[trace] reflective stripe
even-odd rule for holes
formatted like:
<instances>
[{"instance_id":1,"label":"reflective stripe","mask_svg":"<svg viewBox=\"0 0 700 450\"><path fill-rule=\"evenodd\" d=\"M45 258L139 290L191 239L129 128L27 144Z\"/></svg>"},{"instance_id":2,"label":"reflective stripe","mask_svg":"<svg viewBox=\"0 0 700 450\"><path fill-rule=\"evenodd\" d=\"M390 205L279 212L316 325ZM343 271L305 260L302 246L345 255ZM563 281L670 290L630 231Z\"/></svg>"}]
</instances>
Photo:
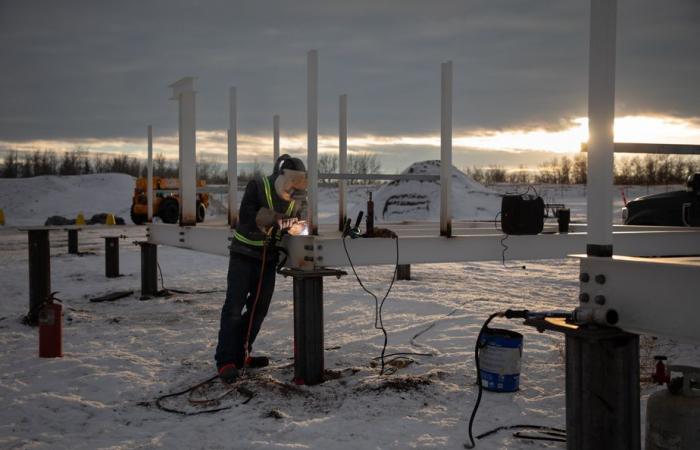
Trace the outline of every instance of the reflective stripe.
<instances>
[{"instance_id":1,"label":"reflective stripe","mask_svg":"<svg viewBox=\"0 0 700 450\"><path fill-rule=\"evenodd\" d=\"M265 176L262 177L263 180L265 195L268 203L269 209L274 211L274 208L271 194L271 190L268 178Z\"/></svg>"},{"instance_id":2,"label":"reflective stripe","mask_svg":"<svg viewBox=\"0 0 700 450\"><path fill-rule=\"evenodd\" d=\"M261 247L264 246L265 241L263 240L253 240L249 239L242 234L237 231L234 231L233 237L237 240L241 242L249 245Z\"/></svg>"},{"instance_id":3,"label":"reflective stripe","mask_svg":"<svg viewBox=\"0 0 700 450\"><path fill-rule=\"evenodd\" d=\"M296 202L292 200L289 205L287 209L286 214L287 216L291 217L293 213L295 203Z\"/></svg>"}]
</instances>

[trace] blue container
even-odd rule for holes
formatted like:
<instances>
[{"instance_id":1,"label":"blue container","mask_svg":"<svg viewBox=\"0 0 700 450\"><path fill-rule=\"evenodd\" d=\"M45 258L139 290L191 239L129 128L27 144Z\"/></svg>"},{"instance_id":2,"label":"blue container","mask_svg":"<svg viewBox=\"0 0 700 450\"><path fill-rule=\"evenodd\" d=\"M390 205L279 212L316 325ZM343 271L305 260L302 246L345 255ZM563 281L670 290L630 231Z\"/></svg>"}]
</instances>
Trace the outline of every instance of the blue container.
<instances>
[{"instance_id":1,"label":"blue container","mask_svg":"<svg viewBox=\"0 0 700 450\"><path fill-rule=\"evenodd\" d=\"M519 333L505 329L487 328L482 334L480 342L479 358L480 372L483 388L494 392L513 392L519 390L519 383L523 343L523 336Z\"/></svg>"}]
</instances>

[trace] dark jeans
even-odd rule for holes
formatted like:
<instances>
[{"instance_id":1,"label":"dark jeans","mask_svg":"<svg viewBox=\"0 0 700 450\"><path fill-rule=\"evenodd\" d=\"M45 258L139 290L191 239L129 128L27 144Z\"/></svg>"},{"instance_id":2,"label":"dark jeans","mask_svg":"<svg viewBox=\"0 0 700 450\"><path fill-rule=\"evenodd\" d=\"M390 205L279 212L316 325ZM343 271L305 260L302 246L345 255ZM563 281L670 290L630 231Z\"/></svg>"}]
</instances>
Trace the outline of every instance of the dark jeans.
<instances>
[{"instance_id":1,"label":"dark jeans","mask_svg":"<svg viewBox=\"0 0 700 450\"><path fill-rule=\"evenodd\" d=\"M243 367L245 355L245 345L250 323L249 353L267 313L274 290L275 284L275 261L266 261L260 295L256 305L252 322L250 320L256 295L261 269L261 260L231 252L228 271L226 299L221 312L219 335L215 358L218 368L231 363L235 364L237 368Z\"/></svg>"}]
</instances>

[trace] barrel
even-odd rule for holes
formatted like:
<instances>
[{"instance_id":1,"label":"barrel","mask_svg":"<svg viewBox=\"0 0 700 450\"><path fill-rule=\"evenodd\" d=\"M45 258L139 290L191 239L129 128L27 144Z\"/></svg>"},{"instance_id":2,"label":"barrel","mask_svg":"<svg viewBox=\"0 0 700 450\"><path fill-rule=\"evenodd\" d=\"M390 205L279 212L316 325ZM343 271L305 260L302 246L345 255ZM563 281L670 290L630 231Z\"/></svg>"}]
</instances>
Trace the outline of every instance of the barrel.
<instances>
[{"instance_id":1,"label":"barrel","mask_svg":"<svg viewBox=\"0 0 700 450\"><path fill-rule=\"evenodd\" d=\"M519 383L523 343L523 335L510 330L494 328L487 328L482 334L480 341L479 360L480 372L482 387L490 391L499 392L513 392L519 390Z\"/></svg>"}]
</instances>

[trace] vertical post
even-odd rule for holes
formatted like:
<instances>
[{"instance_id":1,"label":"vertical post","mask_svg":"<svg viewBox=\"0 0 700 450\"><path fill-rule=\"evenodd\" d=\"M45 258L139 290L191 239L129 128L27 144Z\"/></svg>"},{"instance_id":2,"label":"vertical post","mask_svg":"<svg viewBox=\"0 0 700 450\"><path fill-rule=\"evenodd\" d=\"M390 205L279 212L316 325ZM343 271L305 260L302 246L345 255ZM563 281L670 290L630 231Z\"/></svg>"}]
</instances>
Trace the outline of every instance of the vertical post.
<instances>
[{"instance_id":1,"label":"vertical post","mask_svg":"<svg viewBox=\"0 0 700 450\"><path fill-rule=\"evenodd\" d=\"M441 194L440 227L440 232L441 236L451 237L452 228L451 191L452 159L452 62L450 61L441 64L441 170L440 174Z\"/></svg>"},{"instance_id":2,"label":"vertical post","mask_svg":"<svg viewBox=\"0 0 700 450\"><path fill-rule=\"evenodd\" d=\"M144 300L153 297L158 293L157 280L157 246L158 245L146 242L139 242L141 250L141 299Z\"/></svg>"},{"instance_id":3,"label":"vertical post","mask_svg":"<svg viewBox=\"0 0 700 450\"><path fill-rule=\"evenodd\" d=\"M152 133L152 127L153 126L149 125L147 135L148 133L147 177L147 222L150 223L152 222L153 214L154 192L153 194L153 156Z\"/></svg>"},{"instance_id":4,"label":"vertical post","mask_svg":"<svg viewBox=\"0 0 700 450\"><path fill-rule=\"evenodd\" d=\"M273 165L277 161L280 155L280 115L274 115L273 118Z\"/></svg>"},{"instance_id":5,"label":"vertical post","mask_svg":"<svg viewBox=\"0 0 700 450\"><path fill-rule=\"evenodd\" d=\"M591 256L612 256L612 214L614 147L615 68L616 26L617 0L591 0L590 27L588 112L589 120L588 170L587 180L588 192L588 231L587 254Z\"/></svg>"},{"instance_id":6,"label":"vertical post","mask_svg":"<svg viewBox=\"0 0 700 450\"><path fill-rule=\"evenodd\" d=\"M310 234L314 235L318 235L318 207L317 189L318 176L317 163L318 121L318 54L316 50L310 50L307 55L307 131L308 151L307 155L308 177L308 215L307 219L309 226Z\"/></svg>"},{"instance_id":7,"label":"vertical post","mask_svg":"<svg viewBox=\"0 0 700 450\"><path fill-rule=\"evenodd\" d=\"M319 276L302 276L293 278L294 320L294 348L295 370L295 383L312 385L323 382L324 364L323 323L323 278Z\"/></svg>"},{"instance_id":8,"label":"vertical post","mask_svg":"<svg viewBox=\"0 0 700 450\"><path fill-rule=\"evenodd\" d=\"M339 173L343 174L347 173L347 94L340 95L339 108ZM347 215L346 198L346 180L340 179L338 180L339 198L339 231L343 231Z\"/></svg>"},{"instance_id":9,"label":"vertical post","mask_svg":"<svg viewBox=\"0 0 700 450\"><path fill-rule=\"evenodd\" d=\"M640 425L639 354L638 336L618 331L612 331L608 328L587 329L580 333L566 333L566 414L567 450L604 449L615 450L632 449L640 449L641 444Z\"/></svg>"},{"instance_id":10,"label":"vertical post","mask_svg":"<svg viewBox=\"0 0 700 450\"><path fill-rule=\"evenodd\" d=\"M195 118L195 104L194 77L186 77L169 86L173 89L173 100L178 100L179 112L179 176L180 212L180 226L196 226L196 141Z\"/></svg>"},{"instance_id":11,"label":"vertical post","mask_svg":"<svg viewBox=\"0 0 700 450\"><path fill-rule=\"evenodd\" d=\"M237 108L236 87L230 87L229 94L230 109L229 110L228 147L228 223L231 228L235 228L237 223L238 215L237 190L238 186L237 173Z\"/></svg>"},{"instance_id":12,"label":"vertical post","mask_svg":"<svg viewBox=\"0 0 700 450\"><path fill-rule=\"evenodd\" d=\"M409 264L400 264L397 268L397 275L396 279L399 280L411 280L411 265Z\"/></svg>"},{"instance_id":13,"label":"vertical post","mask_svg":"<svg viewBox=\"0 0 700 450\"><path fill-rule=\"evenodd\" d=\"M41 230L28 230L29 276L29 311L27 315L27 323L35 326L38 322L38 315L39 309L49 296L51 289L49 231L45 229Z\"/></svg>"},{"instance_id":14,"label":"vertical post","mask_svg":"<svg viewBox=\"0 0 700 450\"><path fill-rule=\"evenodd\" d=\"M115 278L120 276L119 271L119 237L105 237L105 273L107 278Z\"/></svg>"},{"instance_id":15,"label":"vertical post","mask_svg":"<svg viewBox=\"0 0 700 450\"><path fill-rule=\"evenodd\" d=\"M78 229L70 229L67 231L68 239L68 254L79 254L78 245Z\"/></svg>"}]
</instances>

